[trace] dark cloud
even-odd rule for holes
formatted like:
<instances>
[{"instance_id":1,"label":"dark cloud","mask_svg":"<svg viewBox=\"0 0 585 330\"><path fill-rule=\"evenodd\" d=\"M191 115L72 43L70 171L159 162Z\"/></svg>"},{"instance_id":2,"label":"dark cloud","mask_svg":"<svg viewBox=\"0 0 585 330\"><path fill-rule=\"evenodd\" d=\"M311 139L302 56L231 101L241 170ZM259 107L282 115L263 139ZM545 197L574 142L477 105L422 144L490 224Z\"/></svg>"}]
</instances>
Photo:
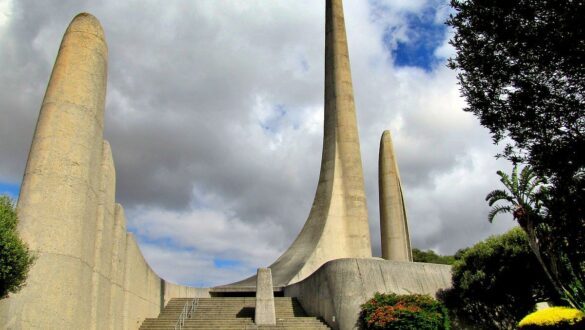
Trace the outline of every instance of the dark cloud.
<instances>
[{"instance_id":1,"label":"dark cloud","mask_svg":"<svg viewBox=\"0 0 585 330\"><path fill-rule=\"evenodd\" d=\"M324 10L323 2L278 0L169 2L103 1L12 1L12 10L4 25L0 25L0 110L0 182L17 182L21 179L39 108L62 34L75 13L87 11L98 17L104 27L109 47L109 68L105 137L111 142L117 173L117 199L126 207L131 229L137 233L148 259L160 274L180 282L220 284L272 262L294 239L308 215L317 184L322 141ZM405 13L416 12L437 1L378 1L368 2L346 1L345 8L374 252L379 254L377 175L378 142L382 131L391 128L407 198L414 246L450 253L505 227L486 225L483 195L497 185L496 177L489 137L472 116L462 112L454 74L442 65L429 72L419 68L393 68L392 54L382 42L389 26L407 26ZM222 273L214 265L214 258L243 261ZM167 256L174 255L191 260L188 268L180 267ZM229 234L235 230L243 238L235 243ZM484 177L469 190L477 175ZM457 182L447 185L446 178Z\"/></svg>"}]
</instances>

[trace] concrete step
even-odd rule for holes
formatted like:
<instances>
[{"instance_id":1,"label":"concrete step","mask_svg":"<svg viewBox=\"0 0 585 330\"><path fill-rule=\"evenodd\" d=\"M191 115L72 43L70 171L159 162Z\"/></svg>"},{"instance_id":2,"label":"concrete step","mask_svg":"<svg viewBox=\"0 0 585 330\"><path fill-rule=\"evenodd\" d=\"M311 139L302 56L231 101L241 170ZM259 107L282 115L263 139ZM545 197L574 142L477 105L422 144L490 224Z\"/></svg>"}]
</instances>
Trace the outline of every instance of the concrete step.
<instances>
[{"instance_id":1,"label":"concrete step","mask_svg":"<svg viewBox=\"0 0 585 330\"><path fill-rule=\"evenodd\" d=\"M255 310L255 297L217 297L215 298L200 298L191 318L186 320L183 329L261 329L265 330L278 329L300 329L304 330L319 329L330 329L327 325L318 318L307 316L303 308L296 299L288 297L275 297L275 306L277 321L276 326L256 326L253 321ZM185 305L191 303L192 299L187 298L172 299L156 319L152 318L145 319L139 330L154 330L173 329Z\"/></svg>"}]
</instances>

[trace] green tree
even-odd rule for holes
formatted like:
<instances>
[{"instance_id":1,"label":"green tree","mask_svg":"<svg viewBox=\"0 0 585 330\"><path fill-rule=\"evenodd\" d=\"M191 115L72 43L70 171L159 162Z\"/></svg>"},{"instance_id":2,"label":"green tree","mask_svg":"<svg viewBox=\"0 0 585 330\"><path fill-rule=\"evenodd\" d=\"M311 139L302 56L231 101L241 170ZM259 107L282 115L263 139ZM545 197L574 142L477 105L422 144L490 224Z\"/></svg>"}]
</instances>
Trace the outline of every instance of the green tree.
<instances>
[{"instance_id":1,"label":"green tree","mask_svg":"<svg viewBox=\"0 0 585 330\"><path fill-rule=\"evenodd\" d=\"M454 315L460 327L474 329L514 329L518 321L534 309L535 303L540 301L555 300L557 296L555 291L546 277L529 246L525 232L518 227L505 234L491 237L465 250L462 254L461 259L454 263L452 273L452 288L439 292L438 297Z\"/></svg>"},{"instance_id":2,"label":"green tree","mask_svg":"<svg viewBox=\"0 0 585 330\"><path fill-rule=\"evenodd\" d=\"M549 269L556 269L561 281L571 288L567 297L574 306L584 302L585 294L583 290L585 257L585 192L585 92L585 26L582 21L585 16L585 0L559 0L551 1L529 0L510 1L506 0L450 0L455 12L447 22L455 31L451 44L456 48L456 56L449 61L450 67L457 70L462 93L468 105L464 110L475 114L480 120L481 124L490 130L494 142L506 144L500 155L515 163L530 164L537 176L548 182L547 194L541 200L547 212L542 215L542 225L535 229L540 249Z\"/></svg>"},{"instance_id":3,"label":"green tree","mask_svg":"<svg viewBox=\"0 0 585 330\"><path fill-rule=\"evenodd\" d=\"M492 208L488 216L488 221L493 222L495 216L501 213L511 213L522 229L526 232L529 245L550 280L561 294L564 289L558 281L558 275L553 276L544 261L538 243L537 232L537 227L542 224L544 211L542 205L542 197L545 191L542 180L538 178L530 166L525 166L518 176L518 166L514 165L511 177L502 171L497 171L501 181L507 190L496 189L491 192L486 196L486 200ZM495 204L504 200L506 204Z\"/></svg>"},{"instance_id":4,"label":"green tree","mask_svg":"<svg viewBox=\"0 0 585 330\"><path fill-rule=\"evenodd\" d=\"M6 298L9 294L18 292L25 284L28 271L34 260L34 256L30 252L27 247L18 236L16 231L17 217L13 204L10 198L6 196L0 196L0 299Z\"/></svg>"},{"instance_id":5,"label":"green tree","mask_svg":"<svg viewBox=\"0 0 585 330\"><path fill-rule=\"evenodd\" d=\"M455 259L453 256L444 256L436 254L434 251L430 250L423 251L413 247L412 253L414 262L432 263L439 264L445 264L450 265L454 263Z\"/></svg>"}]
</instances>

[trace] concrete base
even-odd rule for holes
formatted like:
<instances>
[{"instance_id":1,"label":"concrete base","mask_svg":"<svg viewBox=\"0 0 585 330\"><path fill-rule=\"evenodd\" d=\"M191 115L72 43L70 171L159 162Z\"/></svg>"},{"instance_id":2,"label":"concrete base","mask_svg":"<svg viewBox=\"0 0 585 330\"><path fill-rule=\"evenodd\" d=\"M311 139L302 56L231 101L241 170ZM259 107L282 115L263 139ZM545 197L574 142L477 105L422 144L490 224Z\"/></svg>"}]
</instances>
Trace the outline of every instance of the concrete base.
<instances>
[{"instance_id":1,"label":"concrete base","mask_svg":"<svg viewBox=\"0 0 585 330\"><path fill-rule=\"evenodd\" d=\"M427 294L434 296L439 289L451 287L451 267L446 265L389 261L377 259L337 259L325 264L309 277L302 281L285 287L285 296L296 297L309 315L322 317L333 329L357 329L357 324L360 306L373 296L375 292L405 294Z\"/></svg>"}]
</instances>

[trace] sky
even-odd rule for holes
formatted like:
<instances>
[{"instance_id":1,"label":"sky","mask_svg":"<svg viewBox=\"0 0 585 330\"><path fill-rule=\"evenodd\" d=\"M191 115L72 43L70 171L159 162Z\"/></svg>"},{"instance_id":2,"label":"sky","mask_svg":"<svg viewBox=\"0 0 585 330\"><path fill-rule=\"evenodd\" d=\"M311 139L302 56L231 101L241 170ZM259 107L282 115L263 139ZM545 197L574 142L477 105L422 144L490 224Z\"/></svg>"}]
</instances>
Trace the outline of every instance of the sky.
<instances>
[{"instance_id":1,"label":"sky","mask_svg":"<svg viewBox=\"0 0 585 330\"><path fill-rule=\"evenodd\" d=\"M129 230L135 234L146 260L160 276L172 282L203 287L229 283L255 273L257 268L271 265L293 241L307 218L317 186L323 135L324 45L324 0L235 0L145 1L89 0L67 1L0 0L0 193L17 197L43 94L64 32L71 19L80 11L94 14L104 27L109 50L108 83L104 137L111 143L117 174L117 199L125 208ZM512 165L494 156L501 148L493 145L489 133L473 115L463 111L465 100L461 98L455 72L446 67L446 60L455 53L448 41L452 33L443 23L451 11L446 0L346 0L344 4L371 234L374 255L380 255L377 163L380 136L385 129L391 130L403 187L413 247L450 255L489 236L505 232L515 224L510 217L502 216L491 225L487 220L489 208L484 199L488 192L500 187L496 170L510 171Z\"/></svg>"}]
</instances>

